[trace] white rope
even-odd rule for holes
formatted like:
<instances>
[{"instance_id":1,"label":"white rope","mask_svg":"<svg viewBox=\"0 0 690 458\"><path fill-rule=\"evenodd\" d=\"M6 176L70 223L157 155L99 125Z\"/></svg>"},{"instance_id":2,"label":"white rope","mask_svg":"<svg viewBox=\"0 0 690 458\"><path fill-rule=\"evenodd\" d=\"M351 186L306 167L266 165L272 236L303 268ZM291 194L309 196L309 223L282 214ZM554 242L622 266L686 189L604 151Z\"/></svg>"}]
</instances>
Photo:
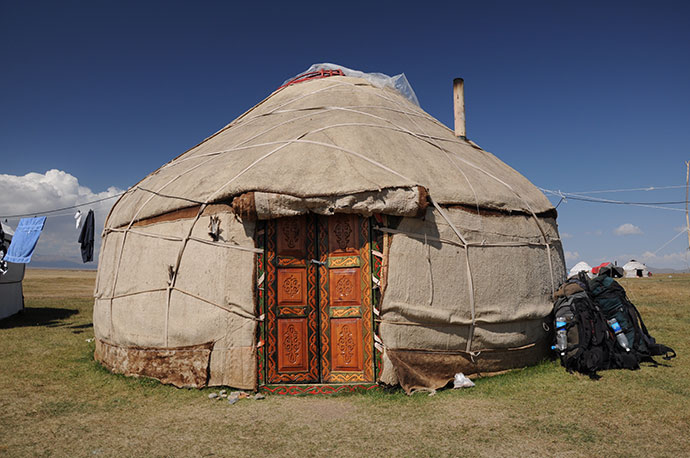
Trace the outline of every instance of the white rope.
<instances>
[{"instance_id":1,"label":"white rope","mask_svg":"<svg viewBox=\"0 0 690 458\"><path fill-rule=\"evenodd\" d=\"M466 349L467 353L471 353L471 347L474 333L476 316L475 311L475 298L473 280L470 261L469 258L469 249L466 241L461 233L455 226L445 212L433 199L429 198L429 199L439 213L446 221L458 237L464 243L468 286L471 316L471 323L468 334Z\"/></svg>"},{"instance_id":2,"label":"white rope","mask_svg":"<svg viewBox=\"0 0 690 458\"><path fill-rule=\"evenodd\" d=\"M429 295L428 306L432 306L434 297L434 288L433 275L431 259L431 246L429 245L425 233L424 243L427 253L428 272L429 280L429 291L430 291Z\"/></svg>"},{"instance_id":3,"label":"white rope","mask_svg":"<svg viewBox=\"0 0 690 458\"><path fill-rule=\"evenodd\" d=\"M564 198L570 197L575 200L579 197L582 198L587 198L586 202L595 203L603 203L623 205L634 206L638 207L660 209L664 210L685 212L685 209L680 208L668 207L653 204L635 203L606 199L592 198L572 193L566 193L559 191L550 190L543 188L538 188L544 192Z\"/></svg>"},{"instance_id":4,"label":"white rope","mask_svg":"<svg viewBox=\"0 0 690 458\"><path fill-rule=\"evenodd\" d=\"M690 228L685 228L676 235L671 239L654 252L653 255L656 256L656 254L680 236L690 231Z\"/></svg>"},{"instance_id":5,"label":"white rope","mask_svg":"<svg viewBox=\"0 0 690 458\"><path fill-rule=\"evenodd\" d=\"M623 192L646 191L654 191L659 190L674 189L685 188L687 185L676 185L674 186L653 186L638 188L619 189L603 190L585 191L573 192L573 194L591 194L604 193Z\"/></svg>"},{"instance_id":6,"label":"white rope","mask_svg":"<svg viewBox=\"0 0 690 458\"><path fill-rule=\"evenodd\" d=\"M430 140L427 142L442 152L453 166L458 170L465 180L465 181L474 195L477 212L480 218L480 227L483 228L483 220L481 216L478 196L471 182L462 169L451 159L447 150L432 140L432 137L427 134L424 128L419 125L415 120L408 116L408 120L415 126L423 132L425 137ZM401 102L384 96L383 94L375 93L375 95L399 107L401 106ZM420 112L425 115L425 119L440 124L432 117L426 113L420 108Z\"/></svg>"},{"instance_id":7,"label":"white rope","mask_svg":"<svg viewBox=\"0 0 690 458\"><path fill-rule=\"evenodd\" d=\"M511 186L479 167L466 160L456 153L449 152L454 154L455 157L464 163L474 168L492 178L507 187L526 207L532 215L535 223L542 236L545 245L547 249L547 256L551 280L551 288L552 294L555 290L554 277L551 250L546 234L541 225L536 214L532 209L528 202L515 190ZM401 104L393 100L389 99L378 93L376 95L395 104ZM463 174L474 193L474 190L471 184L462 170L458 166L458 170ZM434 143L435 146L445 152L448 151L439 145ZM475 200L477 204L477 209L479 214L479 205L477 197L475 192ZM442 126L446 129L449 129L445 126ZM428 117L432 119L434 119L430 116Z\"/></svg>"},{"instance_id":8,"label":"white rope","mask_svg":"<svg viewBox=\"0 0 690 458\"><path fill-rule=\"evenodd\" d=\"M247 252L259 254L263 254L264 250L251 247L242 246L219 242L215 242L195 237L190 237L190 240L193 241L205 244L219 247L224 248L233 249Z\"/></svg>"},{"instance_id":9,"label":"white rope","mask_svg":"<svg viewBox=\"0 0 690 458\"><path fill-rule=\"evenodd\" d=\"M544 246L543 242L531 242L527 241L521 242L499 242L489 243L485 241L479 242L468 242L466 245L455 241L443 238L439 238L420 233L417 233L382 227L376 227L374 230L386 233L395 234L400 234L412 238L424 241L425 237L429 240L439 242L464 248L466 246L484 248L513 247L522 247L527 246L540 247ZM560 239L553 239L549 238L549 243L560 242Z\"/></svg>"}]
</instances>

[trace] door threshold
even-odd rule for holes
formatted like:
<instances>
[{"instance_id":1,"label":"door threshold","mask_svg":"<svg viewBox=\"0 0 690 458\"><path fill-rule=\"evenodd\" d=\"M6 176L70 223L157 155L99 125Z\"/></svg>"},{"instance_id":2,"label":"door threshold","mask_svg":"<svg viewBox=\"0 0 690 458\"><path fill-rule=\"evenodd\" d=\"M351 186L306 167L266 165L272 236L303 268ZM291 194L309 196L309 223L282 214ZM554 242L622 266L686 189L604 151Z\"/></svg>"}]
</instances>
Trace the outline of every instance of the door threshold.
<instances>
[{"instance_id":1,"label":"door threshold","mask_svg":"<svg viewBox=\"0 0 690 458\"><path fill-rule=\"evenodd\" d=\"M340 393L348 393L360 391L368 391L382 389L381 386L375 383L355 383L351 384L271 384L259 386L259 392L275 395L292 395L296 396L303 395L326 395Z\"/></svg>"}]
</instances>

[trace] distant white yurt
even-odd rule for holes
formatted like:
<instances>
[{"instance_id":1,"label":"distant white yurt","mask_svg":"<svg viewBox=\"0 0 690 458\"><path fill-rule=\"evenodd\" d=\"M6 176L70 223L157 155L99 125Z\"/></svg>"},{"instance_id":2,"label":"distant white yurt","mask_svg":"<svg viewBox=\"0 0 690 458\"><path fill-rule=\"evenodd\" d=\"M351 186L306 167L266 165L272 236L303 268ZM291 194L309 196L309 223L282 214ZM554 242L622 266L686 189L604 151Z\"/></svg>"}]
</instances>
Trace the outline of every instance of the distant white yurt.
<instances>
[{"instance_id":1,"label":"distant white yurt","mask_svg":"<svg viewBox=\"0 0 690 458\"><path fill-rule=\"evenodd\" d=\"M25 264L9 263L6 263L6 272L4 268L0 268L0 319L6 318L17 313L22 310L24 306L22 285L25 269ZM3 236L0 242L0 262L6 254L14 232L10 227L1 223Z\"/></svg>"},{"instance_id":2,"label":"distant white yurt","mask_svg":"<svg viewBox=\"0 0 690 458\"><path fill-rule=\"evenodd\" d=\"M649 272L647 266L644 264L635 260L631 260L631 261L624 265L623 268L625 272L625 278L645 278L649 276Z\"/></svg>"},{"instance_id":3,"label":"distant white yurt","mask_svg":"<svg viewBox=\"0 0 690 458\"><path fill-rule=\"evenodd\" d=\"M587 272L588 275L591 279L593 276L592 272L592 268L590 265L583 261L582 261L578 263L569 271L568 277L576 276L579 272L583 271Z\"/></svg>"}]
</instances>

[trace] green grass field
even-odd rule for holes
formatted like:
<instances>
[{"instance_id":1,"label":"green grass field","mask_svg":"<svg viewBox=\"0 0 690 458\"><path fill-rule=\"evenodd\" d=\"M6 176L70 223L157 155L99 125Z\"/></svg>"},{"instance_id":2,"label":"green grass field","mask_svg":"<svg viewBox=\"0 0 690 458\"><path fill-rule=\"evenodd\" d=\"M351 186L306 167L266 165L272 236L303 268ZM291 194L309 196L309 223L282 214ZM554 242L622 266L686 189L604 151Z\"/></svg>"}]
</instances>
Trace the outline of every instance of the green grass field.
<instances>
[{"instance_id":1,"label":"green grass field","mask_svg":"<svg viewBox=\"0 0 690 458\"><path fill-rule=\"evenodd\" d=\"M674 348L679 356L669 363L636 371L604 371L598 381L565 372L556 361L546 361L537 366L499 376L476 380L476 388L439 391L434 397L421 393L409 397L400 391L328 396L285 397L272 395L261 401L243 400L234 405L207 399L212 390L177 389L151 380L112 375L93 361L92 298L95 272L28 270L25 282L26 310L22 315L0 322L0 456L15 456L405 456L690 456L690 447L690 275L659 275L650 279L622 281L656 339Z\"/></svg>"}]
</instances>

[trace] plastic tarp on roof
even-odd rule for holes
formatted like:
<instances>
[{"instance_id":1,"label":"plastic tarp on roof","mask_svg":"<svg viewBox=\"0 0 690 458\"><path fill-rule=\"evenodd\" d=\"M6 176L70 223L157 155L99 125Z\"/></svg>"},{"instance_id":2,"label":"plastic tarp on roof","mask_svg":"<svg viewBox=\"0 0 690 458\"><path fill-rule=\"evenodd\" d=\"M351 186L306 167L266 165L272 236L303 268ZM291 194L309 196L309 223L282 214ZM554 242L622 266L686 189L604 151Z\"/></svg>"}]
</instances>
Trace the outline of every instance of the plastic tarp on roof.
<instances>
[{"instance_id":1,"label":"plastic tarp on roof","mask_svg":"<svg viewBox=\"0 0 690 458\"><path fill-rule=\"evenodd\" d=\"M352 69L339 65L331 63L314 64L304 72L297 75L285 81L283 85L306 74L323 70L340 70L346 76L364 79L376 87L393 89L418 106L420 105L415 93L408 81L404 73L392 76L392 77L382 73L368 73Z\"/></svg>"}]
</instances>

